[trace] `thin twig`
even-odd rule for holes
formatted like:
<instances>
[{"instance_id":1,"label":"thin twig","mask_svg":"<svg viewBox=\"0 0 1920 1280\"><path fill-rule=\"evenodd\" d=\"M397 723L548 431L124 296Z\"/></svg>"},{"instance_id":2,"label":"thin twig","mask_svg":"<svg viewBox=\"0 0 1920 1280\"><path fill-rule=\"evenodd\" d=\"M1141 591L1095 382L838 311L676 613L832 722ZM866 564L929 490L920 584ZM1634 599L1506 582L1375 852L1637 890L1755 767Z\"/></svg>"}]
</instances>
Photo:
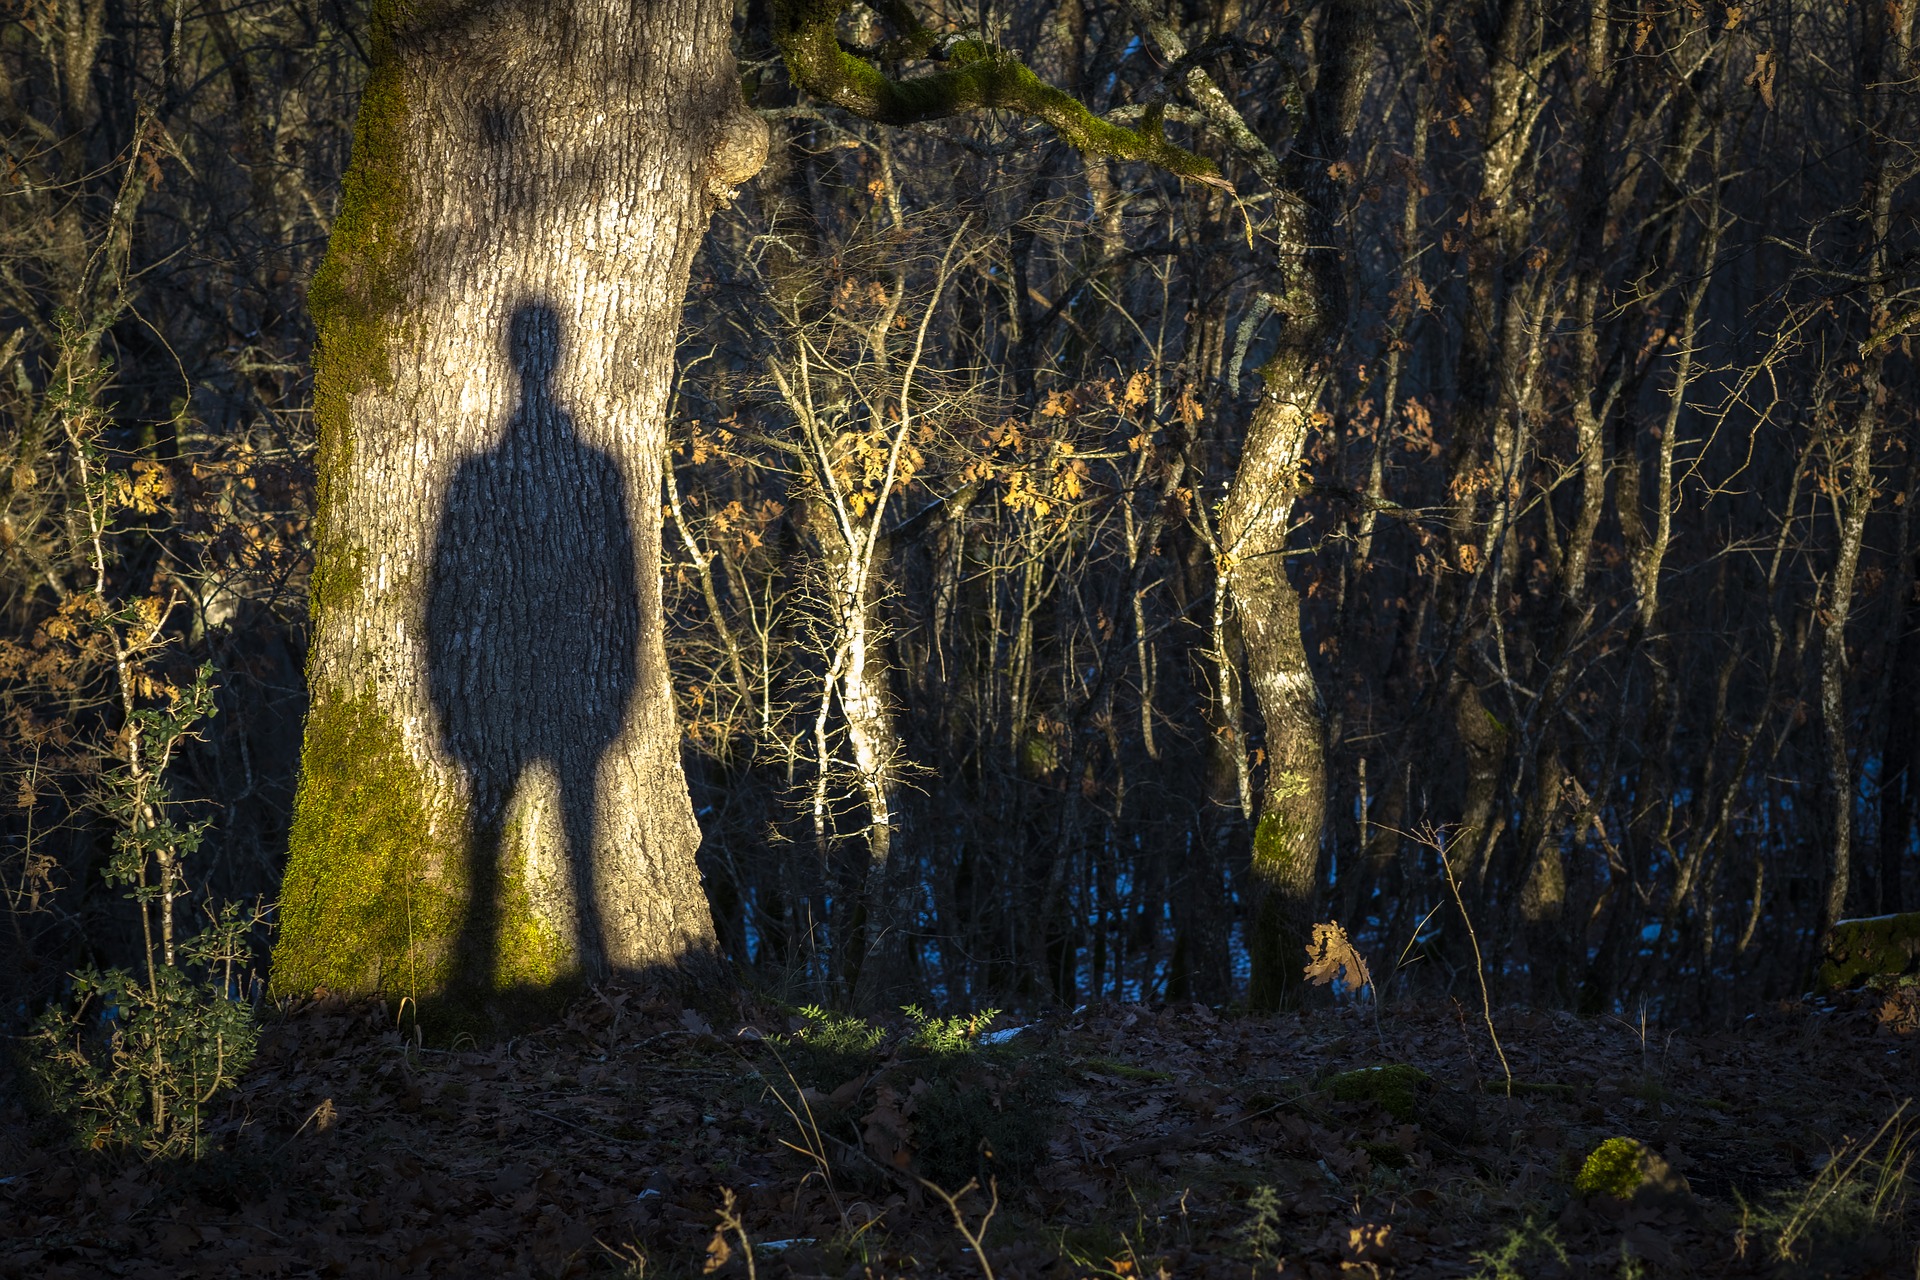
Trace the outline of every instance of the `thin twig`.
<instances>
[{"instance_id":1,"label":"thin twig","mask_svg":"<svg viewBox=\"0 0 1920 1280\"><path fill-rule=\"evenodd\" d=\"M965 1215L959 1206L959 1201L971 1192L980 1189L978 1179L971 1179L957 1192L951 1194L929 1179L917 1178L921 1185L935 1194L947 1205L958 1231L971 1248L980 1265L986 1280L994 1280L994 1273L984 1250L983 1241L991 1220L998 1208L997 1178L989 1178L991 1202L977 1229L969 1227Z\"/></svg>"},{"instance_id":2,"label":"thin twig","mask_svg":"<svg viewBox=\"0 0 1920 1280\"><path fill-rule=\"evenodd\" d=\"M1498 1037L1491 1011L1491 1001L1485 977L1485 965L1477 935L1465 905L1456 874L1447 855L1445 834L1432 832L1423 841L1435 849L1440 858L1448 884L1459 910L1473 950L1476 976L1481 994L1484 1019L1492 1042L1505 1074L1507 1097L1513 1096L1513 1074Z\"/></svg>"}]
</instances>

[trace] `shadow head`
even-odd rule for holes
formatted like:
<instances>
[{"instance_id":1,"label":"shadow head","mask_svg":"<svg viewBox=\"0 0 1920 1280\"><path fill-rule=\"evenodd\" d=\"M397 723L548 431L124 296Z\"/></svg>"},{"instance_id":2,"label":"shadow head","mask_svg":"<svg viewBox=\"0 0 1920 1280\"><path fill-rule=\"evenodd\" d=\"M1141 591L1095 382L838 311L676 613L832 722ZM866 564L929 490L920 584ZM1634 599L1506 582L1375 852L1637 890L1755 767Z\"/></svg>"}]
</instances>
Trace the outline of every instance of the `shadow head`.
<instances>
[{"instance_id":1,"label":"shadow head","mask_svg":"<svg viewBox=\"0 0 1920 1280\"><path fill-rule=\"evenodd\" d=\"M560 317L550 305L543 303L526 303L517 308L511 318L508 337L509 359L529 391L546 387L551 380L559 359L561 330Z\"/></svg>"}]
</instances>

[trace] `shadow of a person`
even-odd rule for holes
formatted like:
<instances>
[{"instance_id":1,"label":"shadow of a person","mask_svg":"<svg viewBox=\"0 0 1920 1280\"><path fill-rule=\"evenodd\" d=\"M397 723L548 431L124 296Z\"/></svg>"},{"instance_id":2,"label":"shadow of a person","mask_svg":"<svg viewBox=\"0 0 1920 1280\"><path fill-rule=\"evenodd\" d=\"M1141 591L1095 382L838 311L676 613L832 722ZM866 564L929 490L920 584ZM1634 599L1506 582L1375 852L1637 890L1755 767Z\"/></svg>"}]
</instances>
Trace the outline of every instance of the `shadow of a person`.
<instances>
[{"instance_id":1,"label":"shadow of a person","mask_svg":"<svg viewBox=\"0 0 1920 1280\"><path fill-rule=\"evenodd\" d=\"M438 524L426 618L430 692L443 745L467 772L471 785L468 903L455 959L455 985L484 995L503 977L498 968L502 859L518 852L503 847L503 826L518 783L529 766L544 762L555 774L576 928L574 961L587 976L603 971L605 951L594 876L597 771L601 758L620 732L636 688L640 605L629 516L620 469L610 455L583 442L551 387L560 352L560 320L547 304L527 303L510 320L509 351L520 382L520 399L499 443L459 465Z\"/></svg>"}]
</instances>

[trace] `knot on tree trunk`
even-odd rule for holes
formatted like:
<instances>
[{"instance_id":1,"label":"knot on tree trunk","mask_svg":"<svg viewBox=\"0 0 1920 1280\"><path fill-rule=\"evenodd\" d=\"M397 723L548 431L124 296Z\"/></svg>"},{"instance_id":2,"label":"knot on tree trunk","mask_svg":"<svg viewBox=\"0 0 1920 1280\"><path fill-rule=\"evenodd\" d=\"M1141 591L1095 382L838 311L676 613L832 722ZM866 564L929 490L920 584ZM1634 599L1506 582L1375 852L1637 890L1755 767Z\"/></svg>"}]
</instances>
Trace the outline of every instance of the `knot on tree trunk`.
<instances>
[{"instance_id":1,"label":"knot on tree trunk","mask_svg":"<svg viewBox=\"0 0 1920 1280\"><path fill-rule=\"evenodd\" d=\"M754 177L764 165L769 147L769 128L760 116L744 107L737 107L716 121L713 140L706 164L706 183L708 190L715 198L723 201L730 200L735 188Z\"/></svg>"}]
</instances>

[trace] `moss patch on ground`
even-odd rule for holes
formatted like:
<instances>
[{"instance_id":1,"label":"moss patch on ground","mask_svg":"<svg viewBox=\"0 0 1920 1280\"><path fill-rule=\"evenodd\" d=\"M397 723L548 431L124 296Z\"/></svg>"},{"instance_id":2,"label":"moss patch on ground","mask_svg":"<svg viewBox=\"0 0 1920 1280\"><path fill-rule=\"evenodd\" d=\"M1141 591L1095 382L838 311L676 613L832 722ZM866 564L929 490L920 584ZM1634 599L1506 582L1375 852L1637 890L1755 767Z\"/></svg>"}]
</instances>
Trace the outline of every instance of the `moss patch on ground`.
<instances>
[{"instance_id":1,"label":"moss patch on ground","mask_svg":"<svg viewBox=\"0 0 1920 1280\"><path fill-rule=\"evenodd\" d=\"M1162 1083L1171 1081L1175 1078L1173 1072L1140 1067L1109 1058L1097 1057L1083 1060L1075 1065L1078 1070L1095 1073L1127 1080Z\"/></svg>"},{"instance_id":2,"label":"moss patch on ground","mask_svg":"<svg viewBox=\"0 0 1920 1280\"><path fill-rule=\"evenodd\" d=\"M1641 1158L1644 1150L1642 1144L1630 1138L1616 1137L1606 1140L1588 1155L1575 1179L1575 1188L1583 1194L1611 1196L1622 1199L1629 1198L1639 1182Z\"/></svg>"},{"instance_id":3,"label":"moss patch on ground","mask_svg":"<svg viewBox=\"0 0 1920 1280\"><path fill-rule=\"evenodd\" d=\"M1648 1197L1684 1196L1688 1189L1685 1181L1657 1153L1640 1141L1629 1137L1614 1137L1604 1141L1589 1154L1575 1178L1575 1189L1585 1195L1625 1200Z\"/></svg>"},{"instance_id":4,"label":"moss patch on ground","mask_svg":"<svg viewBox=\"0 0 1920 1280\"><path fill-rule=\"evenodd\" d=\"M1481 1082L1479 1088L1482 1093L1500 1096L1544 1096L1570 1100L1576 1098L1579 1092L1574 1086L1560 1083L1519 1081L1488 1080Z\"/></svg>"},{"instance_id":5,"label":"moss patch on ground","mask_svg":"<svg viewBox=\"0 0 1920 1280\"><path fill-rule=\"evenodd\" d=\"M1362 1101L1375 1103L1401 1123L1415 1120L1421 1093L1430 1087L1430 1077L1418 1068L1404 1064L1388 1064L1346 1072L1329 1077L1322 1085L1323 1090L1335 1100L1353 1102Z\"/></svg>"}]
</instances>

